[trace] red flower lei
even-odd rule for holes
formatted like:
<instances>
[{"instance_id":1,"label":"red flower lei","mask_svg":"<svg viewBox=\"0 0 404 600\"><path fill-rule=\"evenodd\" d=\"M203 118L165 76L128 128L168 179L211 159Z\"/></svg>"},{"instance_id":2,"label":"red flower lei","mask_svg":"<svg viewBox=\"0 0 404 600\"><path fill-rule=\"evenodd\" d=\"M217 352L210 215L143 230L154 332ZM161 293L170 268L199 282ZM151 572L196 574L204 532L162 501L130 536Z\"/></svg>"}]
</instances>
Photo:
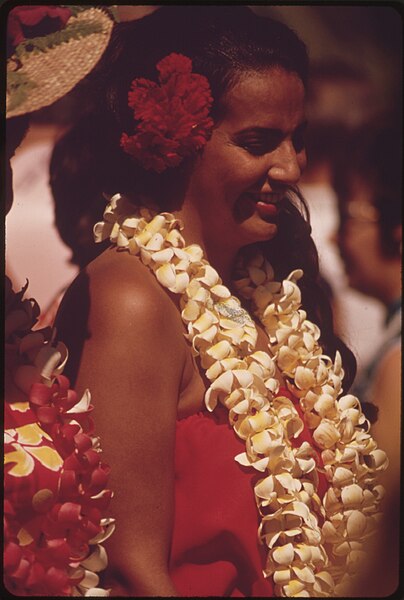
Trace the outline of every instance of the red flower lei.
<instances>
[{"instance_id":1,"label":"red flower lei","mask_svg":"<svg viewBox=\"0 0 404 600\"><path fill-rule=\"evenodd\" d=\"M167 168L179 165L184 158L193 154L205 145L210 136L214 121L208 116L213 101L208 80L203 76L192 72L192 61L187 57L173 52L157 64L160 85L144 78L137 78L132 81L131 90L128 95L128 106L134 110L134 118L139 122L135 135L122 134L121 141L122 148L142 165L144 169L152 169L159 173Z\"/></svg>"},{"instance_id":2,"label":"red flower lei","mask_svg":"<svg viewBox=\"0 0 404 600\"><path fill-rule=\"evenodd\" d=\"M23 298L28 282L19 293L13 292L10 280L6 276L5 287L5 304L6 308L5 337L6 368L4 414L4 525L3 580L8 592L18 596L77 596L106 591L97 587L99 580L97 572L105 568L107 560L101 543L113 532L114 520L104 516L113 493L107 486L109 467L103 462L99 441L94 434L94 424L90 414L93 409L88 391L80 399L70 385L68 378L60 373L65 361L62 344L53 344L54 332L50 328L32 331L40 310L35 300Z\"/></svg>"},{"instance_id":3,"label":"red flower lei","mask_svg":"<svg viewBox=\"0 0 404 600\"><path fill-rule=\"evenodd\" d=\"M90 557L90 544L103 533L102 518L113 494L106 486L110 468L102 462L100 450L94 446L93 423L89 415L92 409L91 405L79 407L77 393L69 387L69 380L60 374L50 388L40 382L33 384L28 398L30 407L25 417L29 423L37 423L48 437L33 449L49 447L57 452L63 462L62 466L54 471L37 464L33 473L25 477L13 477L9 472L13 463L7 465L5 471L4 522L4 581L8 590L17 595L53 595L70 596L74 587L80 584L86 573L80 564L82 560ZM17 429L13 441L5 441L5 454L19 447ZM6 421L11 424L14 418L13 413L6 403ZM22 543L20 537L22 531L26 531L27 541Z\"/></svg>"}]
</instances>

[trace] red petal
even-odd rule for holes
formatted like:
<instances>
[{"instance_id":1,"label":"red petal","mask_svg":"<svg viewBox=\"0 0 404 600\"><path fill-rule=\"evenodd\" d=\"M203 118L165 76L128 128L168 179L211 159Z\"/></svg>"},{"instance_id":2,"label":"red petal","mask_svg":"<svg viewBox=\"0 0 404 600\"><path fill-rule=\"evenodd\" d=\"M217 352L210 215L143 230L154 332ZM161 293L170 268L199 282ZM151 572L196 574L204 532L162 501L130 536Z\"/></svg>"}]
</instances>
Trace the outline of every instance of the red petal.
<instances>
[{"instance_id":1,"label":"red petal","mask_svg":"<svg viewBox=\"0 0 404 600\"><path fill-rule=\"evenodd\" d=\"M81 505L76 503L69 502L65 502L60 508L58 515L58 521L65 524L69 523L70 524L76 524L80 520L81 510Z\"/></svg>"},{"instance_id":2,"label":"red petal","mask_svg":"<svg viewBox=\"0 0 404 600\"><path fill-rule=\"evenodd\" d=\"M31 566L29 560L28 562L27 558L22 558L17 569L15 570L12 577L18 580L26 580L29 575Z\"/></svg>"},{"instance_id":3,"label":"red petal","mask_svg":"<svg viewBox=\"0 0 404 600\"><path fill-rule=\"evenodd\" d=\"M93 469L99 464L100 458L100 454L94 450L90 449L83 454L88 463L88 467L92 469Z\"/></svg>"},{"instance_id":4,"label":"red petal","mask_svg":"<svg viewBox=\"0 0 404 600\"><path fill-rule=\"evenodd\" d=\"M34 383L31 387L29 398L30 402L37 406L44 406L50 403L52 396L51 389L47 386L41 383Z\"/></svg>"},{"instance_id":5,"label":"red petal","mask_svg":"<svg viewBox=\"0 0 404 600\"><path fill-rule=\"evenodd\" d=\"M61 473L60 482L60 495L61 499L67 499L71 500L75 499L79 496L78 485L77 477L75 471L71 470L65 470Z\"/></svg>"},{"instance_id":6,"label":"red petal","mask_svg":"<svg viewBox=\"0 0 404 600\"><path fill-rule=\"evenodd\" d=\"M3 565L5 570L13 570L17 568L22 558L23 554L21 547L17 544L13 542L8 542L4 548L3 561Z\"/></svg>"},{"instance_id":7,"label":"red petal","mask_svg":"<svg viewBox=\"0 0 404 600\"><path fill-rule=\"evenodd\" d=\"M31 567L29 575L26 582L26 586L29 588L37 588L43 581L45 574L45 568L39 562L34 562Z\"/></svg>"},{"instance_id":8,"label":"red petal","mask_svg":"<svg viewBox=\"0 0 404 600\"><path fill-rule=\"evenodd\" d=\"M102 491L106 485L108 480L108 474L101 468L96 468L91 475L90 491L93 495L98 493Z\"/></svg>"},{"instance_id":9,"label":"red petal","mask_svg":"<svg viewBox=\"0 0 404 600\"><path fill-rule=\"evenodd\" d=\"M51 567L46 574L44 583L49 592L60 595L66 595L66 590L67 592L70 590L70 586L68 584L68 579L67 574L63 570ZM62 590L64 593L60 594Z\"/></svg>"},{"instance_id":10,"label":"red petal","mask_svg":"<svg viewBox=\"0 0 404 600\"><path fill-rule=\"evenodd\" d=\"M52 566L63 566L68 564L71 550L69 546L64 538L60 539L53 539L47 541L46 546L48 551L47 553L51 561Z\"/></svg>"},{"instance_id":11,"label":"red petal","mask_svg":"<svg viewBox=\"0 0 404 600\"><path fill-rule=\"evenodd\" d=\"M92 441L90 437L86 434L85 434L81 432L74 436L74 441L77 448L80 452L85 452L91 448L92 448Z\"/></svg>"},{"instance_id":12,"label":"red petal","mask_svg":"<svg viewBox=\"0 0 404 600\"><path fill-rule=\"evenodd\" d=\"M59 414L58 410L54 407L43 406L37 409L37 417L41 424L49 425L53 423L57 420Z\"/></svg>"},{"instance_id":13,"label":"red petal","mask_svg":"<svg viewBox=\"0 0 404 600\"><path fill-rule=\"evenodd\" d=\"M80 461L78 456L74 453L72 453L64 462L64 468L67 470L71 470L75 471L79 473L83 472L84 469L82 464Z\"/></svg>"}]
</instances>

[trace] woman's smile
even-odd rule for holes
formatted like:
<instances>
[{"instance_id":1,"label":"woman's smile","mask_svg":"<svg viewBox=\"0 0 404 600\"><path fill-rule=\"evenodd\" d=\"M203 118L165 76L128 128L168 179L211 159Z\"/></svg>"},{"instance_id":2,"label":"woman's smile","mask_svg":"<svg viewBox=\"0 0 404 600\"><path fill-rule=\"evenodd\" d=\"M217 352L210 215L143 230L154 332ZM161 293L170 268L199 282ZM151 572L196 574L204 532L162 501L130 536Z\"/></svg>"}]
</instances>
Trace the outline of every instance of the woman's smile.
<instances>
[{"instance_id":1,"label":"woman's smile","mask_svg":"<svg viewBox=\"0 0 404 600\"><path fill-rule=\"evenodd\" d=\"M278 195L263 193L246 192L237 199L234 206L234 212L235 220L240 223L250 217L256 214L266 222L275 223L280 209L279 205L280 199Z\"/></svg>"}]
</instances>

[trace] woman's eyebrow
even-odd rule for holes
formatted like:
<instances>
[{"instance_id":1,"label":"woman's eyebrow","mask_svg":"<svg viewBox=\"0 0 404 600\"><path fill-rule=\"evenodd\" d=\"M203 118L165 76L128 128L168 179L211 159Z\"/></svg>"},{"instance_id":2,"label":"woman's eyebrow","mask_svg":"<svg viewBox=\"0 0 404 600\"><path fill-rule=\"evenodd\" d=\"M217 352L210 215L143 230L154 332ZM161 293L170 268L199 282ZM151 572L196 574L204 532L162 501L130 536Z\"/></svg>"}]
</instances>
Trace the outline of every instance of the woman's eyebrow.
<instances>
[{"instance_id":1,"label":"woman's eyebrow","mask_svg":"<svg viewBox=\"0 0 404 600\"><path fill-rule=\"evenodd\" d=\"M276 128L265 127L257 126L252 126L254 127L249 127L241 130L237 132L237 136L238 135L253 133L264 135L269 134L267 133L281 134L282 132L280 129Z\"/></svg>"},{"instance_id":2,"label":"woman's eyebrow","mask_svg":"<svg viewBox=\"0 0 404 600\"><path fill-rule=\"evenodd\" d=\"M282 129L278 128L258 126L251 126L253 127L248 127L237 132L237 135L241 135L245 134L254 133L261 135L269 135L267 134L276 135L283 135L286 133ZM308 125L308 121L304 120L296 126L292 133L295 133L299 131L304 131Z\"/></svg>"}]
</instances>

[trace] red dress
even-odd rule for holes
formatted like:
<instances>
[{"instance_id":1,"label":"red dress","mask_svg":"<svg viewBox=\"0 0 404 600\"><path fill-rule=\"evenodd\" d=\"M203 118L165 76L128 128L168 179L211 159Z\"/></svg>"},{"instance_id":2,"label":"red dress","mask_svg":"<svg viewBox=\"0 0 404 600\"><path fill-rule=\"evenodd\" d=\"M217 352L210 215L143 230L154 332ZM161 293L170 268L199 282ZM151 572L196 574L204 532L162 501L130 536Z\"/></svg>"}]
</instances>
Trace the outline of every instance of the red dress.
<instances>
[{"instance_id":1,"label":"red dress","mask_svg":"<svg viewBox=\"0 0 404 600\"><path fill-rule=\"evenodd\" d=\"M253 486L264 475L253 469L243 467L234 460L236 455L245 451L245 443L237 437L227 420L227 410L219 408L217 413L200 412L177 422L175 466L175 515L170 567L171 576L179 593L184 596L274 597L272 578L266 579L261 572L265 564L266 548L259 543L257 532L259 524L259 517L254 498ZM305 440L313 442L310 434L306 428L295 442L299 445ZM322 496L326 488L325 477L320 473L319 495ZM281 394L291 396L285 389Z\"/></svg>"}]
</instances>

